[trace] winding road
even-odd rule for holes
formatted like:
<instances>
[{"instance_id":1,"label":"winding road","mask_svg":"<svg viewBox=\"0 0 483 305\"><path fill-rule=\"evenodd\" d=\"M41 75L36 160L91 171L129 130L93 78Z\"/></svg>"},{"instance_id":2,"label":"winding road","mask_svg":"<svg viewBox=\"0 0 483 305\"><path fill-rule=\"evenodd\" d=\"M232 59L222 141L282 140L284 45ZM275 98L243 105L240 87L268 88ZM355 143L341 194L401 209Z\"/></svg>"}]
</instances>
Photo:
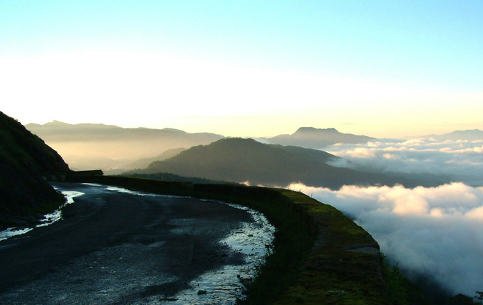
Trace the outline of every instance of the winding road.
<instances>
[{"instance_id":1,"label":"winding road","mask_svg":"<svg viewBox=\"0 0 483 305\"><path fill-rule=\"evenodd\" d=\"M240 265L244 263L243 255L219 241L240 228L243 223L251 223L255 221L249 212L218 202L187 198L135 193L120 189L98 185L76 184L57 184L57 188L62 191L68 190L84 193L75 199L75 203L66 206L63 210L63 219L48 226L37 228L27 233L0 242L0 304L40 304L44 305L55 304L162 304L177 301L173 296L185 289L197 289L190 286L190 281L207 272L228 265ZM206 291L197 291L202 295Z\"/></svg>"}]
</instances>

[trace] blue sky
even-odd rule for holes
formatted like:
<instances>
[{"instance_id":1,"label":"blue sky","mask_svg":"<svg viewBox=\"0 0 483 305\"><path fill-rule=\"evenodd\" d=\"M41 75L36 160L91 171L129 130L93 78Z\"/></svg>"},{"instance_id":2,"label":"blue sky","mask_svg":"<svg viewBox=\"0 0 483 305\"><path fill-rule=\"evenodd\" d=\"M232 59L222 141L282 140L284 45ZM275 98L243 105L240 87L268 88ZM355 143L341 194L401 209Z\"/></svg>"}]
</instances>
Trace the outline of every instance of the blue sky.
<instances>
[{"instance_id":1,"label":"blue sky","mask_svg":"<svg viewBox=\"0 0 483 305\"><path fill-rule=\"evenodd\" d=\"M483 1L477 1L95 1L0 1L0 57L21 56L31 57L62 53L99 51L141 53L169 53L205 61L254 66L278 70L294 70L314 74L335 75L336 77L390 82L395 84L453 91L459 93L480 94L483 90Z\"/></svg>"}]
</instances>

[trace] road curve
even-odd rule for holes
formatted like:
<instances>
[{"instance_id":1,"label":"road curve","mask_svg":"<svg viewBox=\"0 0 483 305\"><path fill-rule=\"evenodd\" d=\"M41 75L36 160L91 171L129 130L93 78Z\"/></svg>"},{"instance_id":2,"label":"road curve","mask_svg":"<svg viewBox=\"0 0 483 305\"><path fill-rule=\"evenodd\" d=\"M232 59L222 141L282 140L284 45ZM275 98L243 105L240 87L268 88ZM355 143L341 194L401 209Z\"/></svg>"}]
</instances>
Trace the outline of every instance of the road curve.
<instances>
[{"instance_id":1,"label":"road curve","mask_svg":"<svg viewBox=\"0 0 483 305\"><path fill-rule=\"evenodd\" d=\"M189 281L208 271L226 265L243 264L243 256L218 242L243 223L254 222L249 212L221 203L196 199L153 195L140 196L97 185L75 184L56 185L62 190L78 191L85 194L63 209L63 219L49 226L37 228L29 233L0 242L0 304L44 304L138 304L164 302L179 291L188 288Z\"/></svg>"}]
</instances>

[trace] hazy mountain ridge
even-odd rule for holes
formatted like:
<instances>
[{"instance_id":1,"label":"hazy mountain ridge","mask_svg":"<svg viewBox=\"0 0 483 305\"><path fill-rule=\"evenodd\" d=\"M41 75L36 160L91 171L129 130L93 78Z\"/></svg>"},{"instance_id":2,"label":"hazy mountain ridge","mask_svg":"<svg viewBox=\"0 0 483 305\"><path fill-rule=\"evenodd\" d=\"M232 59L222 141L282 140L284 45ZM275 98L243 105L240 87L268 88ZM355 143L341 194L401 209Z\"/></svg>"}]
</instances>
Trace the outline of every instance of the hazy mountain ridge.
<instances>
[{"instance_id":1,"label":"hazy mountain ridge","mask_svg":"<svg viewBox=\"0 0 483 305\"><path fill-rule=\"evenodd\" d=\"M0 227L35 219L36 214L52 210L64 202L63 196L56 192L44 179L65 176L69 170L68 166L56 151L49 147L38 137L29 132L23 125L1 112L0 114Z\"/></svg>"},{"instance_id":2,"label":"hazy mountain ridge","mask_svg":"<svg viewBox=\"0 0 483 305\"><path fill-rule=\"evenodd\" d=\"M135 172L145 174L169 173L177 175L235 182L243 182L247 181L253 184L284 186L294 182L302 182L307 185L337 188L345 184L362 184L395 183L396 179L383 175L359 171L351 169L333 166L329 163L339 158L323 151L292 146L285 146L273 144L263 144L252 139L234 138L225 138L211 144L193 147L180 153L172 158L162 161L153 162L147 169Z\"/></svg>"},{"instance_id":3,"label":"hazy mountain ridge","mask_svg":"<svg viewBox=\"0 0 483 305\"><path fill-rule=\"evenodd\" d=\"M437 135L432 135L428 137L434 138L438 140L467 140L471 141L476 140L483 140L483 130L475 129L471 129L467 130L458 130L443 134Z\"/></svg>"},{"instance_id":4,"label":"hazy mountain ridge","mask_svg":"<svg viewBox=\"0 0 483 305\"><path fill-rule=\"evenodd\" d=\"M127 165L128 168L140 168L138 169L144 168L148 166L153 162L158 161L162 161L173 157L177 155L183 151L187 149L184 148L176 148L172 149L169 149L156 156L153 157L140 159L133 162Z\"/></svg>"},{"instance_id":5,"label":"hazy mountain ridge","mask_svg":"<svg viewBox=\"0 0 483 305\"><path fill-rule=\"evenodd\" d=\"M109 125L92 123L87 123L71 124L58 121L53 121L42 125L40 124L27 124L26 128L40 136L47 141L74 141L87 140L91 141L96 140L122 140L126 141L133 140L137 141L141 139L146 140L153 139L158 139L162 137L185 137L188 139L195 140L198 138L205 138L215 140L222 138L224 136L218 134L201 132L199 133L189 133L182 130L171 128L155 129L142 127L134 128L125 128L113 125Z\"/></svg>"},{"instance_id":6,"label":"hazy mountain ridge","mask_svg":"<svg viewBox=\"0 0 483 305\"><path fill-rule=\"evenodd\" d=\"M29 130L38 135L63 156L74 169L85 169L100 168L108 172L121 169L127 170L145 166L152 160L143 160L157 157L161 154L173 149L188 148L196 145L207 144L222 138L224 136L211 133L189 133L181 130L169 128L161 129L139 128L124 128L112 125L84 123L80 124L70 124L56 121L41 125L37 124L30 124L26 125Z\"/></svg>"},{"instance_id":7,"label":"hazy mountain ridge","mask_svg":"<svg viewBox=\"0 0 483 305\"><path fill-rule=\"evenodd\" d=\"M365 143L376 140L377 139L367 136L340 132L334 128L321 129L312 127L301 127L292 134L284 134L264 139L268 142L273 144L292 145L317 149L330 145L338 143L354 144Z\"/></svg>"}]
</instances>

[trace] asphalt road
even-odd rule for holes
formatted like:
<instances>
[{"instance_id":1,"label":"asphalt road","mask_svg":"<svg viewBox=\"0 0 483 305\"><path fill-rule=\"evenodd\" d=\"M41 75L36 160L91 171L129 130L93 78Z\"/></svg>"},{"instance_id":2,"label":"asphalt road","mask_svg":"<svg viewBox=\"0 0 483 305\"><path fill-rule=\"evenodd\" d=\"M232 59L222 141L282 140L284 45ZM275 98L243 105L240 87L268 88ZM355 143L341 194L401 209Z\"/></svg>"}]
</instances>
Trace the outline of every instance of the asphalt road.
<instances>
[{"instance_id":1,"label":"asphalt road","mask_svg":"<svg viewBox=\"0 0 483 305\"><path fill-rule=\"evenodd\" d=\"M189 281L209 270L225 265L243 263L242 256L217 242L239 227L241 223L253 221L248 213L221 203L203 201L192 198L179 198L154 195L141 196L108 189L104 186L73 184L56 185L63 190L79 191L86 194L76 198L74 203L64 208L63 219L51 225L35 229L29 233L0 242L0 304L43 304L144 304L144 300L167 300L179 291L188 287Z\"/></svg>"}]
</instances>

